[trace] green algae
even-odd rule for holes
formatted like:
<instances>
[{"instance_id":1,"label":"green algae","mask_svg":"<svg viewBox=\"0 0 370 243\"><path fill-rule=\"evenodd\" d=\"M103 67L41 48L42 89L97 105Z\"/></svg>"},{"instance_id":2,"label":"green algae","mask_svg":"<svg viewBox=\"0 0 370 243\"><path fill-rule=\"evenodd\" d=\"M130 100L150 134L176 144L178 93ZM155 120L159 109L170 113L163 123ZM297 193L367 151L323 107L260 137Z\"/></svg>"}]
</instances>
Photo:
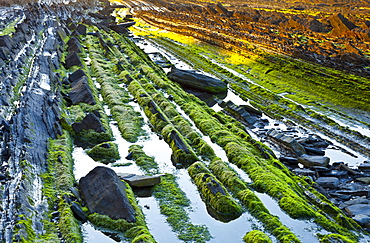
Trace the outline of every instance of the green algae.
<instances>
[{"instance_id":1,"label":"green algae","mask_svg":"<svg viewBox=\"0 0 370 243\"><path fill-rule=\"evenodd\" d=\"M227 190L222 184L206 167L202 162L194 162L188 169L189 174L196 184L201 195L203 200L216 212L220 215L219 219L222 220L229 221L232 219L238 218L243 212L242 208L232 197Z\"/></svg>"},{"instance_id":2,"label":"green algae","mask_svg":"<svg viewBox=\"0 0 370 243\"><path fill-rule=\"evenodd\" d=\"M105 142L94 146L91 150L87 150L87 154L96 161L103 162L101 163L107 164L112 163L119 159L120 157L117 144L116 144L112 142Z\"/></svg>"},{"instance_id":3,"label":"green algae","mask_svg":"<svg viewBox=\"0 0 370 243\"><path fill-rule=\"evenodd\" d=\"M243 237L244 242L247 243L272 243L271 239L265 234L262 232L258 230L254 230L249 232Z\"/></svg>"}]
</instances>

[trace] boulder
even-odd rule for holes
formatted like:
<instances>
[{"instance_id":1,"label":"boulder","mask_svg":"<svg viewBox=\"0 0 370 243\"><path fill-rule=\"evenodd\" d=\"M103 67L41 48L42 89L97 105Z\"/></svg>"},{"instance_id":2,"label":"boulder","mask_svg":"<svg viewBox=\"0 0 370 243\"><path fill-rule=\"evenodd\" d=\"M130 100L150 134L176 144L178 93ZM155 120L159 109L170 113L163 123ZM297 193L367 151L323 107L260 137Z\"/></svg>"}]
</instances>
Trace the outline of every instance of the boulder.
<instances>
[{"instance_id":1,"label":"boulder","mask_svg":"<svg viewBox=\"0 0 370 243\"><path fill-rule=\"evenodd\" d=\"M316 182L318 184L324 188L336 189L338 187L339 183L339 179L335 177L321 177L317 179Z\"/></svg>"},{"instance_id":2,"label":"boulder","mask_svg":"<svg viewBox=\"0 0 370 243\"><path fill-rule=\"evenodd\" d=\"M82 67L83 66L81 61L80 58L76 52L72 52L74 53L71 53L67 56L65 60L65 64L64 66L68 69L73 66L78 66Z\"/></svg>"},{"instance_id":3,"label":"boulder","mask_svg":"<svg viewBox=\"0 0 370 243\"><path fill-rule=\"evenodd\" d=\"M370 184L370 177L358 177L357 179L356 177L356 181L358 181L366 184Z\"/></svg>"},{"instance_id":4,"label":"boulder","mask_svg":"<svg viewBox=\"0 0 370 243\"><path fill-rule=\"evenodd\" d=\"M131 174L126 176L121 177L123 180L127 182L130 186L135 187L148 187L153 186L160 183L161 179L161 175L150 176L142 175L135 175Z\"/></svg>"},{"instance_id":5,"label":"boulder","mask_svg":"<svg viewBox=\"0 0 370 243\"><path fill-rule=\"evenodd\" d=\"M307 167L318 166L326 167L329 164L330 160L328 157L320 156L313 156L305 155L298 158L298 162L302 164Z\"/></svg>"},{"instance_id":6,"label":"boulder","mask_svg":"<svg viewBox=\"0 0 370 243\"><path fill-rule=\"evenodd\" d=\"M366 161L362 163L358 166L358 169L365 171L370 171L370 163L367 161Z\"/></svg>"},{"instance_id":7,"label":"boulder","mask_svg":"<svg viewBox=\"0 0 370 243\"><path fill-rule=\"evenodd\" d=\"M131 223L136 222L135 215L135 211L126 195L126 186L112 169L105 167L100 166L96 167L85 176L80 179L79 184L82 194L90 213L96 213L108 216L113 219L123 219Z\"/></svg>"},{"instance_id":8,"label":"boulder","mask_svg":"<svg viewBox=\"0 0 370 243\"><path fill-rule=\"evenodd\" d=\"M178 83L183 86L192 88L204 91L211 93L222 93L227 92L227 84L224 82L218 79L213 78L202 74L196 73L195 71L183 70L175 68L172 68L170 72L167 74L169 78L173 81Z\"/></svg>"},{"instance_id":9,"label":"boulder","mask_svg":"<svg viewBox=\"0 0 370 243\"><path fill-rule=\"evenodd\" d=\"M370 216L370 204L354 204L356 205L352 205L345 208L345 210L348 214L352 216L357 215L363 215Z\"/></svg>"},{"instance_id":10,"label":"boulder","mask_svg":"<svg viewBox=\"0 0 370 243\"><path fill-rule=\"evenodd\" d=\"M92 129L97 132L103 132L105 131L100 120L95 114L91 113L89 113L81 122L77 122L72 124L72 126L73 130L77 133L82 131L83 130L87 130Z\"/></svg>"},{"instance_id":11,"label":"boulder","mask_svg":"<svg viewBox=\"0 0 370 243\"><path fill-rule=\"evenodd\" d=\"M84 76L83 77L73 83L72 89L68 95L73 105L80 103L84 103L92 105L96 104L93 94L87 82L87 78L88 77Z\"/></svg>"}]
</instances>

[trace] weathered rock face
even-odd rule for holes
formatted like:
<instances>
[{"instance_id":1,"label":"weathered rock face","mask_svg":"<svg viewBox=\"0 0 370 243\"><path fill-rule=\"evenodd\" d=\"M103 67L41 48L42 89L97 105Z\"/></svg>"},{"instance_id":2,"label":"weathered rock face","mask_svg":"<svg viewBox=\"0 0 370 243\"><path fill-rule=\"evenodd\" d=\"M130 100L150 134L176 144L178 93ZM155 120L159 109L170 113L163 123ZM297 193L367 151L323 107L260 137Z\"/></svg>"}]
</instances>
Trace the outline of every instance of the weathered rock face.
<instances>
[{"instance_id":1,"label":"weathered rock face","mask_svg":"<svg viewBox=\"0 0 370 243\"><path fill-rule=\"evenodd\" d=\"M189 87L211 93L222 93L227 92L227 84L224 82L218 79L213 78L202 74L197 73L193 71L177 69L178 68L172 68L170 72L168 73L168 77L173 81L178 83L183 86Z\"/></svg>"},{"instance_id":2,"label":"weathered rock face","mask_svg":"<svg viewBox=\"0 0 370 243\"><path fill-rule=\"evenodd\" d=\"M96 213L109 216L113 219L124 219L129 222L136 222L135 216L135 212L127 197L125 189L126 189L125 184L120 180L115 172L110 168L98 166L91 171L84 177L80 178L79 186L90 213Z\"/></svg>"}]
</instances>

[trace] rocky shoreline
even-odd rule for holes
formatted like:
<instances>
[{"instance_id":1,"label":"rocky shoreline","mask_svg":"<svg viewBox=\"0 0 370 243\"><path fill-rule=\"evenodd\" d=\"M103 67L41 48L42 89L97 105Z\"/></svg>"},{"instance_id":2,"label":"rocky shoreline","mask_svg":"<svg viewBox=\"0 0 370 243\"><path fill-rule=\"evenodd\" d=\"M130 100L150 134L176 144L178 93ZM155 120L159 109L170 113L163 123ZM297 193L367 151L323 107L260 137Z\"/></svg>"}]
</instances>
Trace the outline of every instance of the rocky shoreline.
<instances>
[{"instance_id":1,"label":"rocky shoreline","mask_svg":"<svg viewBox=\"0 0 370 243\"><path fill-rule=\"evenodd\" d=\"M310 219L329 232L317 240L341 240L351 242L366 235L370 228L370 203L369 196L370 162L365 161L356 168L350 168L345 161L329 161L324 151L332 142L289 127L285 130L264 128L269 121L261 118L263 112L249 105L238 105L218 98L214 100L223 110L216 112L195 96L183 91L188 90L216 94L229 92L227 82L192 71L174 68L167 74L127 37L127 28L135 24L129 14L117 21L111 14L116 9L124 6L108 6L109 2L98 3L106 6L78 3L54 4L32 3L19 7L4 8L0 26L9 33L0 35L1 163L0 171L1 191L1 204L0 241L6 242L42 240L52 242L83 242L81 224L88 221L105 231L115 232L120 240L129 238L131 242L156 242L133 192L143 187L142 196L149 197L153 191L163 214L180 241L207 241L212 238L206 226L193 223L185 208L191 204L176 181L176 174L163 174L153 158L145 154L135 143L142 134L143 118L128 104L135 101L141 109L154 133L166 142L172 152L169 166L176 171L184 168L207 211L214 219L226 223L238 218L247 211L261 223L261 231L243 232L245 243L257 235L262 238L274 237L279 241L301 242L296 235L268 210L256 192L264 193L273 198L286 214L295 219ZM125 159L135 161L145 175L118 174L108 166L120 157L119 149L114 140L110 124L114 119L123 138L132 143ZM82 147L91 158L106 165L97 167L76 182L73 175L73 146ZM211 141L226 152L227 161L222 161L211 146ZM232 163L250 176L251 182L244 181L231 167ZM219 4L208 8L229 17L229 10ZM281 156L277 159L271 149L261 142L273 143ZM257 128L258 140L253 139L249 131L252 127ZM105 105L113 110L108 114ZM210 142L205 142L206 135Z\"/></svg>"}]
</instances>

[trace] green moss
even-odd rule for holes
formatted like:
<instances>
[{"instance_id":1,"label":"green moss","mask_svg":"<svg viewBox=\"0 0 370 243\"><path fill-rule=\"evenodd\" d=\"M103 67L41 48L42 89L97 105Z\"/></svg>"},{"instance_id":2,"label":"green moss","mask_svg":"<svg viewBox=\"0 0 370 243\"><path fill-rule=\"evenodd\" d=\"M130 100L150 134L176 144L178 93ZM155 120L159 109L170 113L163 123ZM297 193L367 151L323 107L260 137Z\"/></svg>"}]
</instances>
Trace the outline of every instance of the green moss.
<instances>
[{"instance_id":1,"label":"green moss","mask_svg":"<svg viewBox=\"0 0 370 243\"><path fill-rule=\"evenodd\" d=\"M258 230L254 230L249 232L243 237L244 242L247 243L270 243L272 242L270 238L264 233Z\"/></svg>"},{"instance_id":2,"label":"green moss","mask_svg":"<svg viewBox=\"0 0 370 243\"><path fill-rule=\"evenodd\" d=\"M141 149L144 147L137 145L131 145L129 149L129 151L132 155L133 160L135 160L136 164L148 174L158 174L159 172L159 168L153 157L146 155L144 151Z\"/></svg>"},{"instance_id":3,"label":"green moss","mask_svg":"<svg viewBox=\"0 0 370 243\"><path fill-rule=\"evenodd\" d=\"M87 154L92 158L97 161L99 161L105 164L107 164L112 163L120 158L120 157L117 144L116 144L112 142L105 142L94 146L91 150L87 150Z\"/></svg>"},{"instance_id":4,"label":"green moss","mask_svg":"<svg viewBox=\"0 0 370 243\"><path fill-rule=\"evenodd\" d=\"M174 175L167 174L167 175L161 178L161 183L155 187L154 191L154 195L159 202L159 205L161 213L166 216L167 221L178 235L178 238L186 242L206 242L210 240L211 236L206 226L202 225L196 225L192 224L186 209L190 204L189 200L186 196L184 192L180 189L177 183Z\"/></svg>"},{"instance_id":5,"label":"green moss","mask_svg":"<svg viewBox=\"0 0 370 243\"><path fill-rule=\"evenodd\" d=\"M334 242L339 243L353 243L357 242L345 236L337 234L330 234L328 235L319 235L320 241L320 243L330 243Z\"/></svg>"},{"instance_id":6,"label":"green moss","mask_svg":"<svg viewBox=\"0 0 370 243\"><path fill-rule=\"evenodd\" d=\"M229 194L226 189L222 184L206 167L202 162L197 162L189 166L188 170L189 174L192 178L197 186L200 193L201 193L203 200L213 208L215 212L229 219L236 218L240 216L242 212L242 208Z\"/></svg>"}]
</instances>

